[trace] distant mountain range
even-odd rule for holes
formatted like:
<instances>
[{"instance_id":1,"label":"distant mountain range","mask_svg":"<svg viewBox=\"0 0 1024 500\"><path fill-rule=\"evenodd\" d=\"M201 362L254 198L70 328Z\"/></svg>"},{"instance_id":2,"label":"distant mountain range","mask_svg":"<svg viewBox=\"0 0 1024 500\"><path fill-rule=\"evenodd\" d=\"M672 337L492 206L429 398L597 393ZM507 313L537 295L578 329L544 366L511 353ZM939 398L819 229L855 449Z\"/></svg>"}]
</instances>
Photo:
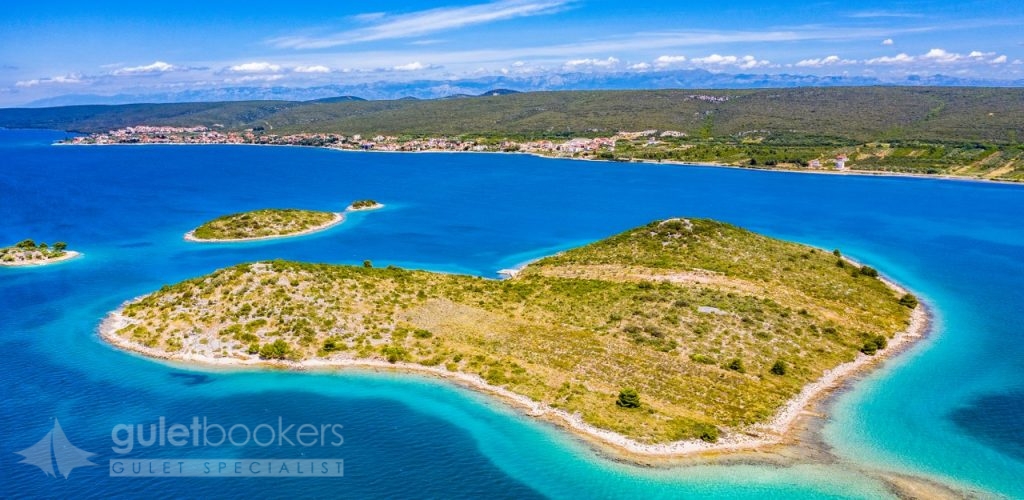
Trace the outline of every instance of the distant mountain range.
<instances>
[{"instance_id":1,"label":"distant mountain range","mask_svg":"<svg viewBox=\"0 0 1024 500\"><path fill-rule=\"evenodd\" d=\"M498 95L519 91L570 90L731 89L894 85L899 86L955 86L1024 87L1024 80L994 80L963 78L944 75L910 76L896 81L860 76L825 76L782 74L741 74L715 73L698 69L687 70L608 73L563 73L557 74L492 76L469 79L446 80L384 81L357 83L342 83L310 87L255 86L193 89L173 92L110 95L70 94L33 101L26 107L46 107L95 104L210 102L268 100L338 102L348 100L391 100L407 98L426 99L478 96L494 92Z\"/></svg>"}]
</instances>

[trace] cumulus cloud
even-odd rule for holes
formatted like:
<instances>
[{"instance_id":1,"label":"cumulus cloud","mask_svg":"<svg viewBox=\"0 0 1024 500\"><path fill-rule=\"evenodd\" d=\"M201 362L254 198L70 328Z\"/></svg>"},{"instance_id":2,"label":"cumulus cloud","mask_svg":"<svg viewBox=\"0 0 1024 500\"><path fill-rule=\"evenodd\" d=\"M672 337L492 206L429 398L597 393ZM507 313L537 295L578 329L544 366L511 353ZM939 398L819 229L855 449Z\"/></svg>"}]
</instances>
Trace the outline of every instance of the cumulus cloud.
<instances>
[{"instance_id":1,"label":"cumulus cloud","mask_svg":"<svg viewBox=\"0 0 1024 500\"><path fill-rule=\"evenodd\" d=\"M951 63L959 61L964 57L960 54L952 53L940 48L933 48L921 57L924 59L940 63Z\"/></svg>"},{"instance_id":2,"label":"cumulus cloud","mask_svg":"<svg viewBox=\"0 0 1024 500\"><path fill-rule=\"evenodd\" d=\"M249 62L229 67L229 71L240 73L275 73L281 71L281 66L267 62Z\"/></svg>"},{"instance_id":3,"label":"cumulus cloud","mask_svg":"<svg viewBox=\"0 0 1024 500\"><path fill-rule=\"evenodd\" d=\"M989 62L993 64L1002 64L1006 63L1008 59L1006 55L1000 55L990 60Z\"/></svg>"},{"instance_id":4,"label":"cumulus cloud","mask_svg":"<svg viewBox=\"0 0 1024 500\"><path fill-rule=\"evenodd\" d=\"M161 61L156 61L151 64L131 67L124 67L116 70L112 73L117 76L130 75L146 75L159 74L186 69Z\"/></svg>"},{"instance_id":5,"label":"cumulus cloud","mask_svg":"<svg viewBox=\"0 0 1024 500\"><path fill-rule=\"evenodd\" d=\"M894 40L892 38L888 38L884 40L880 43L883 45L889 46L894 44Z\"/></svg>"},{"instance_id":6,"label":"cumulus cloud","mask_svg":"<svg viewBox=\"0 0 1024 500\"><path fill-rule=\"evenodd\" d=\"M67 74L48 78L34 79L22 81L17 81L15 84L16 87L33 87L38 85L57 84L74 84L83 83L84 80L81 74Z\"/></svg>"},{"instance_id":7,"label":"cumulus cloud","mask_svg":"<svg viewBox=\"0 0 1024 500\"><path fill-rule=\"evenodd\" d=\"M659 67L664 67L685 62L688 59L684 56L680 55L676 56L667 55L663 55L654 60L654 64Z\"/></svg>"},{"instance_id":8,"label":"cumulus cloud","mask_svg":"<svg viewBox=\"0 0 1024 500\"><path fill-rule=\"evenodd\" d=\"M629 66L630 69L635 70L641 71L646 70L651 68L651 65L645 62L641 62L639 63L633 64Z\"/></svg>"},{"instance_id":9,"label":"cumulus cloud","mask_svg":"<svg viewBox=\"0 0 1024 500\"><path fill-rule=\"evenodd\" d=\"M565 67L571 69L578 69L588 67L607 68L612 67L619 63L619 59L613 57L609 57L606 59L590 59L590 58L570 60L565 63Z\"/></svg>"},{"instance_id":10,"label":"cumulus cloud","mask_svg":"<svg viewBox=\"0 0 1024 500\"><path fill-rule=\"evenodd\" d=\"M691 63L698 65L711 66L735 66L741 69L749 69L761 66L766 66L771 63L766 60L759 60L751 55L740 56L730 55L711 54L709 56L690 59Z\"/></svg>"},{"instance_id":11,"label":"cumulus cloud","mask_svg":"<svg viewBox=\"0 0 1024 500\"><path fill-rule=\"evenodd\" d=\"M822 58L815 58L802 60L796 63L795 66L800 67L820 67L836 65L845 65L856 64L857 60L851 60L843 59L836 55L832 55Z\"/></svg>"},{"instance_id":12,"label":"cumulus cloud","mask_svg":"<svg viewBox=\"0 0 1024 500\"><path fill-rule=\"evenodd\" d=\"M915 58L905 53L900 53L895 56L883 56L876 58L869 59L865 62L870 65L875 64L905 64L914 62Z\"/></svg>"},{"instance_id":13,"label":"cumulus cloud","mask_svg":"<svg viewBox=\"0 0 1024 500\"><path fill-rule=\"evenodd\" d=\"M310 66L298 66L292 69L295 73L328 73L331 71L329 67L322 65L312 65Z\"/></svg>"}]
</instances>

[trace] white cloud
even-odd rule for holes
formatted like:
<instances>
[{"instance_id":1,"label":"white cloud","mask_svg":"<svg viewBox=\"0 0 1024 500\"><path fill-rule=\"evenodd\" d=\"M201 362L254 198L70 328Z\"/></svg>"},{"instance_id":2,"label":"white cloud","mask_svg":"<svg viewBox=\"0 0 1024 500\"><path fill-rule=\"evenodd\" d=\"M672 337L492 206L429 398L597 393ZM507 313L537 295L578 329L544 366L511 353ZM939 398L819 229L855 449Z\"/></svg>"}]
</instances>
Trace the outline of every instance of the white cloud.
<instances>
[{"instance_id":1,"label":"white cloud","mask_svg":"<svg viewBox=\"0 0 1024 500\"><path fill-rule=\"evenodd\" d=\"M244 73L274 73L279 71L282 69L280 65L264 62L250 62L232 66L228 69L233 72Z\"/></svg>"},{"instance_id":2,"label":"white cloud","mask_svg":"<svg viewBox=\"0 0 1024 500\"><path fill-rule=\"evenodd\" d=\"M312 65L310 66L298 66L292 69L295 73L328 73L331 71L329 67L322 65Z\"/></svg>"},{"instance_id":3,"label":"white cloud","mask_svg":"<svg viewBox=\"0 0 1024 500\"><path fill-rule=\"evenodd\" d=\"M590 67L607 68L612 67L619 63L619 59L613 57L609 57L606 59L590 59L590 58L570 60L565 63L565 67L571 69L576 69L584 67Z\"/></svg>"},{"instance_id":4,"label":"white cloud","mask_svg":"<svg viewBox=\"0 0 1024 500\"><path fill-rule=\"evenodd\" d=\"M933 48L923 55L922 58L931 60L942 63L949 63L959 61L962 57L960 54L952 53L940 48Z\"/></svg>"},{"instance_id":5,"label":"white cloud","mask_svg":"<svg viewBox=\"0 0 1024 500\"><path fill-rule=\"evenodd\" d=\"M374 15L367 21L378 21L376 25L320 37L312 36L296 36L276 38L268 41L273 45L283 48L306 49L326 48L361 42L419 36L442 31L516 18L548 14L563 10L570 4L569 0L500 0L487 3L458 7L444 7L391 16Z\"/></svg>"},{"instance_id":6,"label":"white cloud","mask_svg":"<svg viewBox=\"0 0 1024 500\"><path fill-rule=\"evenodd\" d=\"M147 65L131 67L124 67L116 70L112 73L119 76L126 75L135 75L158 74L185 69L162 61L156 61L151 64Z\"/></svg>"},{"instance_id":7,"label":"white cloud","mask_svg":"<svg viewBox=\"0 0 1024 500\"><path fill-rule=\"evenodd\" d=\"M685 62L688 59L684 56L680 55L677 56L663 55L655 59L654 62L655 66L660 68L669 66Z\"/></svg>"},{"instance_id":8,"label":"white cloud","mask_svg":"<svg viewBox=\"0 0 1024 500\"><path fill-rule=\"evenodd\" d=\"M883 56L876 58L869 59L865 62L870 65L873 64L905 64L914 62L915 58L905 53L900 53L895 56Z\"/></svg>"},{"instance_id":9,"label":"white cloud","mask_svg":"<svg viewBox=\"0 0 1024 500\"><path fill-rule=\"evenodd\" d=\"M416 71L428 68L418 61L406 64L394 66L392 69L396 71Z\"/></svg>"},{"instance_id":10,"label":"white cloud","mask_svg":"<svg viewBox=\"0 0 1024 500\"><path fill-rule=\"evenodd\" d=\"M880 43L883 45L890 46L894 44L894 40L891 38L887 38Z\"/></svg>"},{"instance_id":11,"label":"white cloud","mask_svg":"<svg viewBox=\"0 0 1024 500\"><path fill-rule=\"evenodd\" d=\"M1008 59L1006 55L1001 55L997 57L996 57L989 61L990 63L995 64L1002 64L1006 63Z\"/></svg>"},{"instance_id":12,"label":"white cloud","mask_svg":"<svg viewBox=\"0 0 1024 500\"><path fill-rule=\"evenodd\" d=\"M651 65L645 62L641 62L629 66L630 69L635 70L641 71L646 70L651 68Z\"/></svg>"},{"instance_id":13,"label":"white cloud","mask_svg":"<svg viewBox=\"0 0 1024 500\"><path fill-rule=\"evenodd\" d=\"M75 74L71 74L56 76L50 78L34 79L22 81L17 81L15 84L16 87L33 87L38 85L57 84L74 84L83 83L83 78L81 74Z\"/></svg>"},{"instance_id":14,"label":"white cloud","mask_svg":"<svg viewBox=\"0 0 1024 500\"><path fill-rule=\"evenodd\" d=\"M815 58L802 60L796 63L795 66L800 67L819 67L835 65L845 65L856 64L857 60L851 60L843 59L836 55L832 55L822 58Z\"/></svg>"},{"instance_id":15,"label":"white cloud","mask_svg":"<svg viewBox=\"0 0 1024 500\"><path fill-rule=\"evenodd\" d=\"M746 55L741 57L733 55L728 55L713 54L703 57L690 59L690 62L697 65L712 66L735 66L742 69L749 69L761 66L766 66L771 63L766 60L759 60L751 55Z\"/></svg>"}]
</instances>

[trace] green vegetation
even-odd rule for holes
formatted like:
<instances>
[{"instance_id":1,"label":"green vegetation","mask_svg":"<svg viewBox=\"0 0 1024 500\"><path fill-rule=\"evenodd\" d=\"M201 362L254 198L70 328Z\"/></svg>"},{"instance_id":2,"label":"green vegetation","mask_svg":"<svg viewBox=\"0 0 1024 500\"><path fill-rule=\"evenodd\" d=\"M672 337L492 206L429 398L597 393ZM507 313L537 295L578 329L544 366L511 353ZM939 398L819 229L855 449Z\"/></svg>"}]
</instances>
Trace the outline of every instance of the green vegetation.
<instances>
[{"instance_id":1,"label":"green vegetation","mask_svg":"<svg viewBox=\"0 0 1024 500\"><path fill-rule=\"evenodd\" d=\"M915 295L908 293L901 297L899 303L902 305L912 309L916 308L918 305L918 300Z\"/></svg>"},{"instance_id":2,"label":"green vegetation","mask_svg":"<svg viewBox=\"0 0 1024 500\"><path fill-rule=\"evenodd\" d=\"M365 359L414 364L481 376L487 382L571 413L579 413L585 422L649 443L686 439L718 440L719 432L734 432L772 418L789 399L828 370L854 359L866 344L906 328L911 312L883 282L836 267L831 253L758 235L724 223L700 219L671 219L645 225L592 244L539 260L523 269L516 278L503 280L398 269L272 261L238 265L167 287L127 305L122 313L130 324L114 335L187 354L244 359L332 360ZM623 411L641 403L641 411Z\"/></svg>"},{"instance_id":3,"label":"green vegetation","mask_svg":"<svg viewBox=\"0 0 1024 500\"><path fill-rule=\"evenodd\" d=\"M400 138L456 136L496 144L503 140L560 139L583 136L609 136L619 131L668 130L687 134L679 137L658 137L656 145L644 141L622 142L612 151L601 151L599 158L628 161L634 159L725 163L763 168L803 168L818 159L827 168L828 160L842 154L849 157L849 166L860 170L949 175L1024 181L1024 114L1019 113L1024 91L1019 88L894 87L840 87L737 90L673 90L529 92L470 99L310 102L274 101L83 106L37 109L0 109L0 126L12 128L43 128L97 132L137 125L203 126L225 130L253 130L260 134L328 133L396 136ZM316 146L328 145L322 137L310 136L300 144Z\"/></svg>"},{"instance_id":4,"label":"green vegetation","mask_svg":"<svg viewBox=\"0 0 1024 500\"><path fill-rule=\"evenodd\" d=\"M316 229L329 224L336 220L337 215L329 212L291 209L264 209L223 216L203 224L192 233L195 238L201 240L225 240L250 239L292 235Z\"/></svg>"},{"instance_id":5,"label":"green vegetation","mask_svg":"<svg viewBox=\"0 0 1024 500\"><path fill-rule=\"evenodd\" d=\"M372 199L356 200L350 205L351 209L358 210L363 210L376 208L382 205L378 202Z\"/></svg>"},{"instance_id":6,"label":"green vegetation","mask_svg":"<svg viewBox=\"0 0 1024 500\"><path fill-rule=\"evenodd\" d=\"M619 407L626 408L639 408L641 404L639 395L635 389L629 388L625 388L620 391L616 403Z\"/></svg>"},{"instance_id":7,"label":"green vegetation","mask_svg":"<svg viewBox=\"0 0 1024 500\"><path fill-rule=\"evenodd\" d=\"M781 376L785 375L787 371L787 367L784 361L778 360L771 366L770 372L775 375Z\"/></svg>"},{"instance_id":8,"label":"green vegetation","mask_svg":"<svg viewBox=\"0 0 1024 500\"><path fill-rule=\"evenodd\" d=\"M52 247L44 242L37 243L31 239L26 239L10 247L0 248L0 265L14 266L18 265L39 264L64 257L68 255L67 244L63 242L56 242Z\"/></svg>"},{"instance_id":9,"label":"green vegetation","mask_svg":"<svg viewBox=\"0 0 1024 500\"><path fill-rule=\"evenodd\" d=\"M873 335L865 341L863 346L861 348L861 352L870 355L874 355L879 350L881 350L887 347L887 338L881 335Z\"/></svg>"}]
</instances>

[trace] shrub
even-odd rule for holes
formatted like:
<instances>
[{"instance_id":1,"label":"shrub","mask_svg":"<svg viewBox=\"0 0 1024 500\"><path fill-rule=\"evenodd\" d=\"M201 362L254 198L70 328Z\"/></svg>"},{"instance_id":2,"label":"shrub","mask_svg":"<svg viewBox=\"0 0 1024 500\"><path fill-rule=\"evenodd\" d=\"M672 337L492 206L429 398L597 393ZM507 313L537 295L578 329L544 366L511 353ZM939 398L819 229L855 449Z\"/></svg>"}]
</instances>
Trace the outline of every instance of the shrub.
<instances>
[{"instance_id":1,"label":"shrub","mask_svg":"<svg viewBox=\"0 0 1024 500\"><path fill-rule=\"evenodd\" d=\"M842 256L841 252L838 248L833 250L833 255L837 257L841 257Z\"/></svg>"},{"instance_id":2,"label":"shrub","mask_svg":"<svg viewBox=\"0 0 1024 500\"><path fill-rule=\"evenodd\" d=\"M271 343L265 344L260 348L259 353L260 357L264 359L285 359L291 351L290 345L286 341L279 339Z\"/></svg>"},{"instance_id":3,"label":"shrub","mask_svg":"<svg viewBox=\"0 0 1024 500\"><path fill-rule=\"evenodd\" d=\"M917 307L918 303L918 299L913 294L907 293L901 297L899 301L900 305L913 309Z\"/></svg>"},{"instance_id":4,"label":"shrub","mask_svg":"<svg viewBox=\"0 0 1024 500\"><path fill-rule=\"evenodd\" d=\"M726 366L727 369L739 372L744 374L745 370L742 360L737 357L729 362Z\"/></svg>"},{"instance_id":5,"label":"shrub","mask_svg":"<svg viewBox=\"0 0 1024 500\"><path fill-rule=\"evenodd\" d=\"M363 267L366 268L372 268L373 266L371 261L369 260L364 260L363 263Z\"/></svg>"},{"instance_id":6,"label":"shrub","mask_svg":"<svg viewBox=\"0 0 1024 500\"><path fill-rule=\"evenodd\" d=\"M399 361L406 360L408 357L408 352L403 347L394 345L383 346L381 351L389 363L395 363Z\"/></svg>"},{"instance_id":7,"label":"shrub","mask_svg":"<svg viewBox=\"0 0 1024 500\"><path fill-rule=\"evenodd\" d=\"M785 375L787 371L787 367L784 361L778 359L773 365L770 370L771 373L775 375L781 376Z\"/></svg>"},{"instance_id":8,"label":"shrub","mask_svg":"<svg viewBox=\"0 0 1024 500\"><path fill-rule=\"evenodd\" d=\"M620 391L616 403L616 405L623 408L637 408L641 406L641 404L638 392L634 389L630 388L625 388Z\"/></svg>"},{"instance_id":9,"label":"shrub","mask_svg":"<svg viewBox=\"0 0 1024 500\"><path fill-rule=\"evenodd\" d=\"M870 277L875 278L879 276L879 274L877 270L871 267L867 266L862 266L859 271L860 274L866 276Z\"/></svg>"},{"instance_id":10,"label":"shrub","mask_svg":"<svg viewBox=\"0 0 1024 500\"><path fill-rule=\"evenodd\" d=\"M870 355L874 355L878 351L887 347L887 339L881 335L875 335L866 340L860 350L864 353Z\"/></svg>"},{"instance_id":11,"label":"shrub","mask_svg":"<svg viewBox=\"0 0 1024 500\"><path fill-rule=\"evenodd\" d=\"M719 437L719 430L715 425L704 423L699 423L694 426L697 434L698 438L706 442L712 443L717 441Z\"/></svg>"}]
</instances>

